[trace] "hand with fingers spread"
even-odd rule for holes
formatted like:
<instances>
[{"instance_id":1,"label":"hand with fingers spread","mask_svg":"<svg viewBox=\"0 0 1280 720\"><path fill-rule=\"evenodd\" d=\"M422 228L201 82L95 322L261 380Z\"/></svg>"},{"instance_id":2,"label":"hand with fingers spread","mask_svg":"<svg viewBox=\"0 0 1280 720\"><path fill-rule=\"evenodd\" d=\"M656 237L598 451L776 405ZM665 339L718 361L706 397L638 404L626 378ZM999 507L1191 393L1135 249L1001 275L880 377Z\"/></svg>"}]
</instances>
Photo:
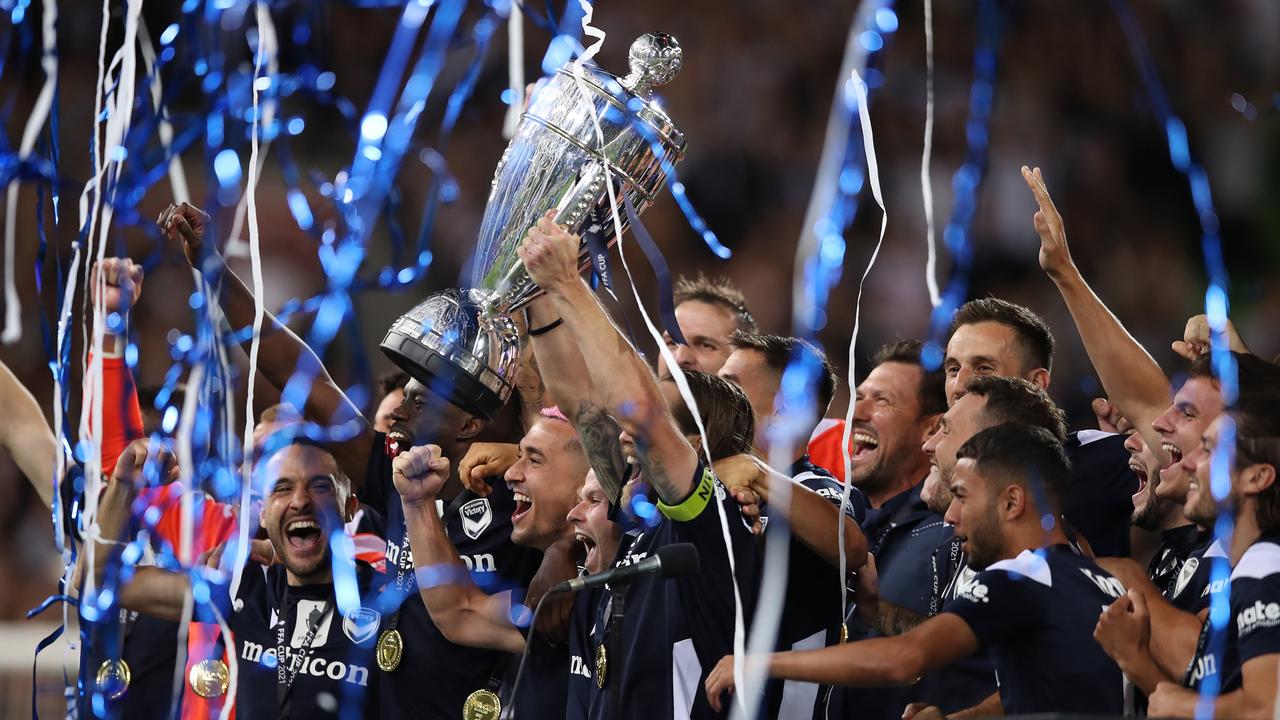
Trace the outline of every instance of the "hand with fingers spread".
<instances>
[{"instance_id":1,"label":"hand with fingers spread","mask_svg":"<svg viewBox=\"0 0 1280 720\"><path fill-rule=\"evenodd\" d=\"M546 290L551 292L570 283L580 282L579 269L579 254L580 242L578 237L570 234L561 226L553 222L554 209L546 213L529 231L517 252L532 280Z\"/></svg>"},{"instance_id":2,"label":"hand with fingers spread","mask_svg":"<svg viewBox=\"0 0 1280 720\"><path fill-rule=\"evenodd\" d=\"M459 476L465 487L472 492L481 496L488 496L491 492L491 486L486 482L487 478L503 476L510 467L515 464L519 457L519 445L507 443L496 443L476 442L471 445L459 466Z\"/></svg>"},{"instance_id":3,"label":"hand with fingers spread","mask_svg":"<svg viewBox=\"0 0 1280 720\"><path fill-rule=\"evenodd\" d=\"M117 313L125 316L141 296L144 275L142 267L129 258L110 257L94 264L94 280L91 284L93 302L96 307L100 304L104 314ZM103 288L102 298L99 297L99 280Z\"/></svg>"},{"instance_id":4,"label":"hand with fingers spread","mask_svg":"<svg viewBox=\"0 0 1280 720\"><path fill-rule=\"evenodd\" d=\"M1206 314L1199 314L1188 319L1184 331L1183 340L1172 342L1172 349L1190 362L1211 351L1211 329ZM1251 354L1229 319L1228 319L1223 330L1227 340L1229 350L1243 354Z\"/></svg>"},{"instance_id":5,"label":"hand with fingers spread","mask_svg":"<svg viewBox=\"0 0 1280 720\"><path fill-rule=\"evenodd\" d=\"M1071 257L1067 242L1064 223L1047 189L1041 171L1038 167L1033 170L1023 165L1021 171L1024 179L1034 195L1039 207L1033 218L1034 224L1041 241L1041 247L1039 253L1039 262L1043 270L1054 280L1075 272L1075 265Z\"/></svg>"},{"instance_id":6,"label":"hand with fingers spread","mask_svg":"<svg viewBox=\"0 0 1280 720\"><path fill-rule=\"evenodd\" d=\"M393 460L393 481L403 503L407 506L414 506L434 502L449 475L450 469L450 460L443 456L440 446L434 445L426 445L412 448L407 452L402 453Z\"/></svg>"},{"instance_id":7,"label":"hand with fingers spread","mask_svg":"<svg viewBox=\"0 0 1280 720\"><path fill-rule=\"evenodd\" d=\"M183 245L184 254L193 268L200 269L204 254L204 234L210 220L209 214L187 202L169 205L157 218L157 225L163 233L172 240L180 240Z\"/></svg>"}]
</instances>

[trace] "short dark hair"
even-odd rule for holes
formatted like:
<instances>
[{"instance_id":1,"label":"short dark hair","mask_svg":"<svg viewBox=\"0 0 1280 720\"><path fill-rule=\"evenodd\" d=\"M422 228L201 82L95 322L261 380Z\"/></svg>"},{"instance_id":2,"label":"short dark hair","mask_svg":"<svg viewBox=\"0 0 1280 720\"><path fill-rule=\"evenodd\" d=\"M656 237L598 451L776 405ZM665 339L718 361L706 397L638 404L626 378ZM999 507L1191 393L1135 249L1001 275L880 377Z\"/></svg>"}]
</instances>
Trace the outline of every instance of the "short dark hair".
<instances>
[{"instance_id":1,"label":"short dark hair","mask_svg":"<svg viewBox=\"0 0 1280 720\"><path fill-rule=\"evenodd\" d=\"M1037 499L1037 507L1041 512L1052 511L1056 516L1060 511L1064 495L1071 482L1071 466L1061 443L1043 428L1009 423L1003 423L978 432L957 450L957 459L973 459L977 470L984 478L1006 485L1016 482L1027 487ZM1049 507L1039 507L1037 487L1042 482L1049 502Z\"/></svg>"},{"instance_id":2,"label":"short dark hair","mask_svg":"<svg viewBox=\"0 0 1280 720\"><path fill-rule=\"evenodd\" d=\"M948 335L948 341L959 327L982 322L996 322L1011 328L1018 338L1024 353L1024 360L1029 363L1028 370L1040 367L1051 371L1054 352L1054 341L1052 333L1042 318L1028 308L997 298L989 297L970 301L956 309Z\"/></svg>"},{"instance_id":3,"label":"short dark hair","mask_svg":"<svg viewBox=\"0 0 1280 720\"><path fill-rule=\"evenodd\" d=\"M678 278L673 291L674 301L676 306L689 301L697 301L721 307L727 310L735 316L737 329L745 332L754 333L758 331L757 323L749 310L745 296L731 281L724 277L711 279L700 273L696 279Z\"/></svg>"},{"instance_id":4,"label":"short dark hair","mask_svg":"<svg viewBox=\"0 0 1280 720\"><path fill-rule=\"evenodd\" d=\"M385 397L395 391L404 389L410 379L408 373L398 369L383 373L377 378L377 382L380 393L374 400L375 407Z\"/></svg>"},{"instance_id":5,"label":"short dark hair","mask_svg":"<svg viewBox=\"0 0 1280 720\"><path fill-rule=\"evenodd\" d=\"M755 432L754 412L747 397L740 387L715 375L699 371L684 369L683 373L702 418L707 437L709 455L715 460L752 451ZM686 402L680 401L672 408L674 418L681 432L686 435L698 435L698 428Z\"/></svg>"},{"instance_id":6,"label":"short dark hair","mask_svg":"<svg viewBox=\"0 0 1280 720\"><path fill-rule=\"evenodd\" d=\"M946 379L942 368L929 369L922 361L923 342L915 339L907 339L893 342L882 346L872 358L872 368L888 362L892 362L915 365L923 372L918 392L921 417L944 413L947 409L945 383Z\"/></svg>"},{"instance_id":7,"label":"short dark hair","mask_svg":"<svg viewBox=\"0 0 1280 720\"><path fill-rule=\"evenodd\" d=\"M813 359L819 367L816 392L819 416L827 411L833 398L838 382L836 372L825 353L810 342L798 338L768 334L745 332L737 329L731 337L731 343L735 349L746 349L758 352L764 357L765 363L769 368L781 376L792 359L797 354Z\"/></svg>"},{"instance_id":8,"label":"short dark hair","mask_svg":"<svg viewBox=\"0 0 1280 720\"><path fill-rule=\"evenodd\" d=\"M983 415L989 427L1006 423L1043 428L1061 443L1066 442L1067 430L1065 414L1040 387L1022 378L991 376L976 376L969 380L965 388L966 393L986 398Z\"/></svg>"}]
</instances>

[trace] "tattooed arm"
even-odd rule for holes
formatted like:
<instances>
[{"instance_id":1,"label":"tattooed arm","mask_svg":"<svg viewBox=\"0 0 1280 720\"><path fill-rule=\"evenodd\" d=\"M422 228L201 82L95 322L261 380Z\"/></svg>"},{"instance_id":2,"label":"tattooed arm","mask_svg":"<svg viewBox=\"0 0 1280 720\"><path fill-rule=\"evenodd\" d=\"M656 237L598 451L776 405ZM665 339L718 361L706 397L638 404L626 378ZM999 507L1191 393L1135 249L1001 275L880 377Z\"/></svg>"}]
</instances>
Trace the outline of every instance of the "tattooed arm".
<instances>
[{"instance_id":1,"label":"tattooed arm","mask_svg":"<svg viewBox=\"0 0 1280 720\"><path fill-rule=\"evenodd\" d=\"M589 377L585 363L570 331L562 326L551 330L531 337L535 355L542 358L548 370L540 376L539 383L551 396L570 420L578 433L588 460L609 500L615 504L620 501L624 480L627 476L627 465L619 437L622 429L593 395L591 383L583 381ZM541 298L528 307L529 324L535 328L549 327L559 319L549 299Z\"/></svg>"},{"instance_id":2,"label":"tattooed arm","mask_svg":"<svg viewBox=\"0 0 1280 720\"><path fill-rule=\"evenodd\" d=\"M617 329L597 299L578 274L578 240L545 216L530 232L518 252L532 278L545 289L552 308L563 321L563 326L546 334L567 333L580 352L585 374L578 375L567 368L555 368L570 382L582 383L584 378L590 381L591 400L613 415L643 450L641 454L646 477L660 499L669 504L682 503L693 491L698 460L692 447L676 426L650 368ZM544 369L552 368L552 361L543 354L542 359ZM555 385L551 393L563 402Z\"/></svg>"}]
</instances>

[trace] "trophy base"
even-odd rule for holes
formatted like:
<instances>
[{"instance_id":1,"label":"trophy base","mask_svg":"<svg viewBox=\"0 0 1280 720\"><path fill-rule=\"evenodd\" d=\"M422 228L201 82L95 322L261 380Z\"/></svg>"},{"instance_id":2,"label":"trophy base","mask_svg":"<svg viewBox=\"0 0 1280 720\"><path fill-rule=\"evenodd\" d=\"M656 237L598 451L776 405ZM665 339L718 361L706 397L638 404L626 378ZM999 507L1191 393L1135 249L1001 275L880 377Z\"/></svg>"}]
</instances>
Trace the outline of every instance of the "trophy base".
<instances>
[{"instance_id":1,"label":"trophy base","mask_svg":"<svg viewBox=\"0 0 1280 720\"><path fill-rule=\"evenodd\" d=\"M381 343L381 350L389 359L413 378L463 410L488 421L493 419L505 403L505 398L487 386L467 371L447 359L447 355L423 344L418 338L399 332L393 327Z\"/></svg>"}]
</instances>

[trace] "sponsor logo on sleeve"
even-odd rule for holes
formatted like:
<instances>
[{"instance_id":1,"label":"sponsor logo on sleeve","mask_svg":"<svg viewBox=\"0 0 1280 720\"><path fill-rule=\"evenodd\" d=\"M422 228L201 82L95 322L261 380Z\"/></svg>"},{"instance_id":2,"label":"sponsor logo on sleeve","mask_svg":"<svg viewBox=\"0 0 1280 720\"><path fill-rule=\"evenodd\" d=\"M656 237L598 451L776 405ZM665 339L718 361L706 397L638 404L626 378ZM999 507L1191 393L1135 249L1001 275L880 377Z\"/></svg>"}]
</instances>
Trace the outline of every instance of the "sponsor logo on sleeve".
<instances>
[{"instance_id":1,"label":"sponsor logo on sleeve","mask_svg":"<svg viewBox=\"0 0 1280 720\"><path fill-rule=\"evenodd\" d=\"M989 588L984 584L978 581L976 575L966 583L964 578L960 578L957 584L957 597L976 603L987 603L990 601L989 594Z\"/></svg>"},{"instance_id":2,"label":"sponsor logo on sleeve","mask_svg":"<svg viewBox=\"0 0 1280 720\"><path fill-rule=\"evenodd\" d=\"M1251 606L1245 608L1238 613L1236 618L1238 635L1242 637L1259 629L1273 627L1280 625L1280 603L1264 603L1259 600Z\"/></svg>"}]
</instances>

